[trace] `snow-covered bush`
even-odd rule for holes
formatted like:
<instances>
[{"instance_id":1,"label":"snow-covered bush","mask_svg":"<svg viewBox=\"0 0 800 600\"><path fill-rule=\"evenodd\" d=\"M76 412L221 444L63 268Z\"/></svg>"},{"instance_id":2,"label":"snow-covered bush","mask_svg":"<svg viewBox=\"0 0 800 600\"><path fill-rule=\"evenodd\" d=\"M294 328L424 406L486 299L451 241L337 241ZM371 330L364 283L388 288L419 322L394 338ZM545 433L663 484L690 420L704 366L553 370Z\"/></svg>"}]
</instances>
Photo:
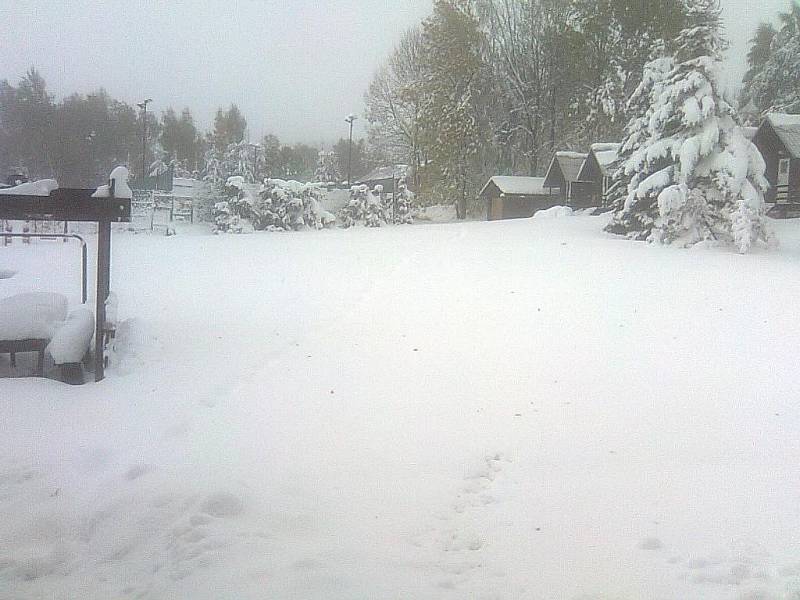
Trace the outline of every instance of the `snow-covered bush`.
<instances>
[{"instance_id":1,"label":"snow-covered bush","mask_svg":"<svg viewBox=\"0 0 800 600\"><path fill-rule=\"evenodd\" d=\"M320 229L333 226L336 220L334 216L322 207L322 199L324 195L324 187L317 183L302 183L291 180L287 181L279 179L266 179L263 186L256 204L256 229L273 230L298 230L306 228Z\"/></svg>"},{"instance_id":2,"label":"snow-covered bush","mask_svg":"<svg viewBox=\"0 0 800 600\"><path fill-rule=\"evenodd\" d=\"M357 224L366 218L368 187L362 184L350 187L350 201L340 210L339 219L343 227L348 228Z\"/></svg>"},{"instance_id":3,"label":"snow-covered bush","mask_svg":"<svg viewBox=\"0 0 800 600\"><path fill-rule=\"evenodd\" d=\"M369 227L381 227L381 220L385 220L385 214L381 196L382 186L376 186L376 188L371 192L367 194L365 213L365 225Z\"/></svg>"},{"instance_id":4,"label":"snow-covered bush","mask_svg":"<svg viewBox=\"0 0 800 600\"><path fill-rule=\"evenodd\" d=\"M767 241L769 236L764 221L764 194L768 185L764 175L764 161L756 147L742 133L735 110L723 99L719 73L725 43L720 36L720 13L716 0L698 0L689 9L687 26L674 42L674 62L658 59L648 65L640 91L648 100L646 110L629 124L623 151L622 177L627 180L627 192L609 227L610 231L652 241L690 245L705 240L718 240L734 244L740 252L746 252L756 241Z\"/></svg>"},{"instance_id":5,"label":"snow-covered bush","mask_svg":"<svg viewBox=\"0 0 800 600\"><path fill-rule=\"evenodd\" d=\"M229 199L215 203L212 215L215 233L245 233L254 231L253 223L256 219L255 202L249 192L245 189L244 180L241 176L235 176L228 179L224 188L225 196Z\"/></svg>"},{"instance_id":6,"label":"snow-covered bush","mask_svg":"<svg viewBox=\"0 0 800 600\"><path fill-rule=\"evenodd\" d=\"M414 204L415 198L413 193L408 189L404 178L398 182L397 189L397 193L395 201L395 212L394 221L398 224L409 224L413 223Z\"/></svg>"}]
</instances>

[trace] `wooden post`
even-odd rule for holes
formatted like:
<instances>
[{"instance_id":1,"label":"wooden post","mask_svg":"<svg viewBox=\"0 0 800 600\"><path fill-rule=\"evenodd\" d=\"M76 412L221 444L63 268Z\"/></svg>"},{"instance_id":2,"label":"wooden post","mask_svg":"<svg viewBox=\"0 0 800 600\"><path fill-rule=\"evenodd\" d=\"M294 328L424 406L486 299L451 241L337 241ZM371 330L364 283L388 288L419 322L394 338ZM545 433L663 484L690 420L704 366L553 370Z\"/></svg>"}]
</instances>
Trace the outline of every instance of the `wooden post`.
<instances>
[{"instance_id":1,"label":"wooden post","mask_svg":"<svg viewBox=\"0 0 800 600\"><path fill-rule=\"evenodd\" d=\"M105 327L106 315L105 304L110 291L110 260L111 238L111 225L109 220L103 220L98 222L97 284L96 293L96 308L95 355L95 381L99 383L104 377L104 369Z\"/></svg>"},{"instance_id":2,"label":"wooden post","mask_svg":"<svg viewBox=\"0 0 800 600\"><path fill-rule=\"evenodd\" d=\"M96 297L96 311L95 316L96 320L95 341L95 383L104 380L105 360L105 336L106 304L110 291L110 262L111 240L111 223L109 218L98 220L98 233ZM111 179L109 183L110 189L110 202L114 202L115 182Z\"/></svg>"}]
</instances>

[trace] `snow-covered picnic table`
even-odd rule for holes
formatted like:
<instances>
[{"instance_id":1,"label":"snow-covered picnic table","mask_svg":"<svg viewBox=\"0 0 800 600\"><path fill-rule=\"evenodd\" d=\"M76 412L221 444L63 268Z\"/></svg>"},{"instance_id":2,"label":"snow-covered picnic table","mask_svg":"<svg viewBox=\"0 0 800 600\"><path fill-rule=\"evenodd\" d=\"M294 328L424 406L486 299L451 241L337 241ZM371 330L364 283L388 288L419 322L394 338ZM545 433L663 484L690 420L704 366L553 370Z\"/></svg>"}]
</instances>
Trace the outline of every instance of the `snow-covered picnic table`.
<instances>
[{"instance_id":1,"label":"snow-covered picnic table","mask_svg":"<svg viewBox=\"0 0 800 600\"><path fill-rule=\"evenodd\" d=\"M10 353L13 366L15 362L15 353L34 352L38 353L36 375L43 375L45 351L50 353L56 365L80 363L87 351L93 334L93 312L82 306L69 312L68 299L60 294L48 292L27 292L0 299L0 353Z\"/></svg>"}]
</instances>

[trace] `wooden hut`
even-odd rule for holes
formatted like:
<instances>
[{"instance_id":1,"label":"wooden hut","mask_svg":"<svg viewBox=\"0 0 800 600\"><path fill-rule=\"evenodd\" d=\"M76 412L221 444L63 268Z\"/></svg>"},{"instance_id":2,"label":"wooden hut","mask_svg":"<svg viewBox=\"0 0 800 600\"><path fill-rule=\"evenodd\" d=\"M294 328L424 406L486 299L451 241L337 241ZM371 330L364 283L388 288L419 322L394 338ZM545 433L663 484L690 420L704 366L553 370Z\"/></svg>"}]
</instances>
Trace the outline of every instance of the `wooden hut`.
<instances>
[{"instance_id":1,"label":"wooden hut","mask_svg":"<svg viewBox=\"0 0 800 600\"><path fill-rule=\"evenodd\" d=\"M621 144L613 143L596 143L591 146L590 151L577 176L578 181L590 182L589 189L589 201L591 206L608 206L609 193L612 189L614 173L618 164L618 151Z\"/></svg>"},{"instance_id":2,"label":"wooden hut","mask_svg":"<svg viewBox=\"0 0 800 600\"><path fill-rule=\"evenodd\" d=\"M800 211L800 115L792 115L777 113L768 113L761 123L753 140L764 158L766 165L766 176L771 185L766 197L767 203L774 203L781 213Z\"/></svg>"},{"instance_id":3,"label":"wooden hut","mask_svg":"<svg viewBox=\"0 0 800 600\"><path fill-rule=\"evenodd\" d=\"M544 187L553 190L558 190L558 203L567 205L576 208L581 208L591 206L590 182L579 181L578 175L587 157L586 153L559 151L554 155L543 182Z\"/></svg>"},{"instance_id":4,"label":"wooden hut","mask_svg":"<svg viewBox=\"0 0 800 600\"><path fill-rule=\"evenodd\" d=\"M479 197L485 201L487 208L487 220L493 220L530 217L538 210L549 208L559 203L559 190L552 190L544 186L544 178L538 177L508 176L495 176L490 178L479 193Z\"/></svg>"}]
</instances>

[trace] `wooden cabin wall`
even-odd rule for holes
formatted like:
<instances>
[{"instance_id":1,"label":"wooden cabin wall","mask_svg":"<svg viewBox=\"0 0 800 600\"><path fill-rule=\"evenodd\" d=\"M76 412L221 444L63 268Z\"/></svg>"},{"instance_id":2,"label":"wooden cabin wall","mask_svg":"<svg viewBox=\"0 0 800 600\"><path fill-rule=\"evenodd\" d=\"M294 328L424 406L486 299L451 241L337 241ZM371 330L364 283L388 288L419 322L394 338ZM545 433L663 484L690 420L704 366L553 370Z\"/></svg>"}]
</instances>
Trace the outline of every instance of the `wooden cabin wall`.
<instances>
[{"instance_id":1,"label":"wooden cabin wall","mask_svg":"<svg viewBox=\"0 0 800 600\"><path fill-rule=\"evenodd\" d=\"M800 159L791 159L790 162L789 191L789 203L796 204L800 203Z\"/></svg>"},{"instance_id":2,"label":"wooden cabin wall","mask_svg":"<svg viewBox=\"0 0 800 600\"><path fill-rule=\"evenodd\" d=\"M779 160L784 153L784 148L783 144L770 125L766 124L759 131L756 137L755 142L765 161L766 167L765 175L770 184L770 188L766 195L766 201L771 203L775 201L778 166ZM790 180L792 175L790 172Z\"/></svg>"}]
</instances>

